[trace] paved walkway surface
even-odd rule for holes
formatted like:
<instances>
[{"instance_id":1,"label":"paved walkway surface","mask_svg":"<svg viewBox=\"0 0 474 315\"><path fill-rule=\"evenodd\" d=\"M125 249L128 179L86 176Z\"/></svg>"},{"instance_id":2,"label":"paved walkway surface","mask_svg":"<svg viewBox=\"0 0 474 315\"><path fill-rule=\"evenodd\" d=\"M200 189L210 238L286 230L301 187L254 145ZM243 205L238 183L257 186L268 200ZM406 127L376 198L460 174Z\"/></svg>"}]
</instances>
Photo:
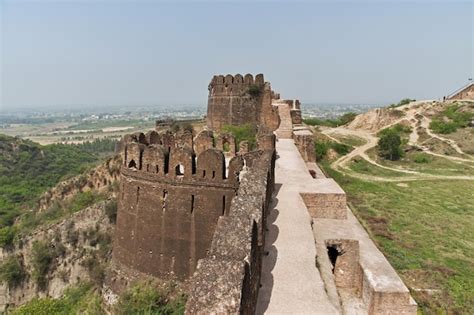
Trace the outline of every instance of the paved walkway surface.
<instances>
[{"instance_id":1,"label":"paved walkway surface","mask_svg":"<svg viewBox=\"0 0 474 315\"><path fill-rule=\"evenodd\" d=\"M292 139L293 133L292 121L291 117L290 108L287 103L283 104L278 104L278 111L280 118L280 123L279 127L275 132L278 138L287 139Z\"/></svg>"},{"instance_id":2,"label":"paved walkway surface","mask_svg":"<svg viewBox=\"0 0 474 315\"><path fill-rule=\"evenodd\" d=\"M311 224L311 219L299 194L299 186L313 180L292 139L279 139L276 146L278 156L275 171L276 182L275 186L276 192L273 202L273 207L267 219L268 229L265 246L270 255L263 257L262 277L257 306L257 314L337 314L336 310L329 300L318 270L315 265L316 249Z\"/></svg>"}]
</instances>

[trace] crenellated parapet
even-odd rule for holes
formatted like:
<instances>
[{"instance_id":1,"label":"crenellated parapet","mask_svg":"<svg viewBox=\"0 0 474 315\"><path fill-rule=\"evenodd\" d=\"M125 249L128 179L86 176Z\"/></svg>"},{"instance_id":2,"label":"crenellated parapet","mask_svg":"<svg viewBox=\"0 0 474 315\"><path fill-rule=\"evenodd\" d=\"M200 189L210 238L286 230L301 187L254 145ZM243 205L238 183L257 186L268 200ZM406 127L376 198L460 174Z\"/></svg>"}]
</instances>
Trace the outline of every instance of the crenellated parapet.
<instances>
[{"instance_id":1,"label":"crenellated parapet","mask_svg":"<svg viewBox=\"0 0 474 315\"><path fill-rule=\"evenodd\" d=\"M208 86L209 92L207 118L207 126L213 130L220 130L227 125L240 125L249 124L255 127L265 126L274 130L279 126L279 119L278 114L271 104L273 94L271 88L270 83L265 82L263 74L257 74L254 78L250 73L243 76L239 74L233 75L215 75Z\"/></svg>"},{"instance_id":2,"label":"crenellated parapet","mask_svg":"<svg viewBox=\"0 0 474 315\"><path fill-rule=\"evenodd\" d=\"M263 90L265 83L263 74L256 75L254 80L253 75L249 74L242 76L241 74L237 74L234 76L229 74L225 76L223 75L215 75L212 79L209 85L209 96L245 96L245 94L256 95L258 91L258 89Z\"/></svg>"},{"instance_id":3,"label":"crenellated parapet","mask_svg":"<svg viewBox=\"0 0 474 315\"><path fill-rule=\"evenodd\" d=\"M159 180L174 181L178 183L189 181L196 184L208 185L213 182L234 185L238 183L236 176L230 177L226 174L238 174L240 170L232 169L234 164L227 165L224 152L234 159L237 159L235 149L235 138L229 134L218 135L216 142L216 147L214 147L214 137L212 132L204 131L197 135L194 141L186 133L177 136L169 132L159 134L154 131L144 134L135 134L127 137L123 146L123 161L122 174L137 177L144 177L159 181Z\"/></svg>"},{"instance_id":4,"label":"crenellated parapet","mask_svg":"<svg viewBox=\"0 0 474 315\"><path fill-rule=\"evenodd\" d=\"M113 261L118 269L129 275L149 275L163 279L186 279L194 273L198 260L204 258L210 247L219 218L229 215L232 202L239 190L242 175L262 157L263 150L237 154L235 150L235 138L230 134L216 134L206 130L193 137L191 133L183 132L176 134L168 131L160 132L152 131L124 136L121 143L123 162L121 169L121 180L118 204L117 224L113 254ZM268 152L273 152L274 147L270 147Z\"/></svg>"}]
</instances>

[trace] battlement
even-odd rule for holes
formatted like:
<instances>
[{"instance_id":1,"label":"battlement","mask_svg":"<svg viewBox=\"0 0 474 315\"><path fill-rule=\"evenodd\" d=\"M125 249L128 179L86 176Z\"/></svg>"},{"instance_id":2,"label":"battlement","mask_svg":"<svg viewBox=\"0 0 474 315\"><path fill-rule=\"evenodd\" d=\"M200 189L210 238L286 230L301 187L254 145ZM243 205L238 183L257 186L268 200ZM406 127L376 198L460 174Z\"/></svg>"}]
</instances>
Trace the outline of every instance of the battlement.
<instances>
[{"instance_id":1,"label":"battlement","mask_svg":"<svg viewBox=\"0 0 474 315\"><path fill-rule=\"evenodd\" d=\"M241 74L229 75L215 75L208 86L209 92L207 118L207 123L208 127L214 130L219 130L226 125L235 125L250 124L256 127L261 126L265 126L274 130L278 127L279 121L278 113L273 108L271 102L273 93L269 82L265 82L263 74L257 74L254 78L250 73L243 76Z\"/></svg>"},{"instance_id":2,"label":"battlement","mask_svg":"<svg viewBox=\"0 0 474 315\"><path fill-rule=\"evenodd\" d=\"M122 270L132 270L140 274L151 275L162 279L177 278L183 280L193 274L198 260L204 257L209 249L219 217L229 215L232 200L236 196L240 183L241 172L251 167L263 152L272 152L274 148L274 135L258 135L258 146L261 150L242 154L236 151L236 142L233 136L229 134L214 135L212 131L204 130L194 137L191 132L173 133L166 131L160 133L153 131L125 136L121 143L121 152L123 159L121 170L121 183L118 204L117 226L113 254L114 263Z\"/></svg>"},{"instance_id":3,"label":"battlement","mask_svg":"<svg viewBox=\"0 0 474 315\"><path fill-rule=\"evenodd\" d=\"M209 96L234 96L245 97L245 96L250 98L254 97L258 97L261 93L265 86L265 83L263 74L259 74L255 76L255 80L251 74L247 74L244 76L237 74L233 76L229 74L225 76L221 75L215 75L212 79L209 85Z\"/></svg>"}]
</instances>

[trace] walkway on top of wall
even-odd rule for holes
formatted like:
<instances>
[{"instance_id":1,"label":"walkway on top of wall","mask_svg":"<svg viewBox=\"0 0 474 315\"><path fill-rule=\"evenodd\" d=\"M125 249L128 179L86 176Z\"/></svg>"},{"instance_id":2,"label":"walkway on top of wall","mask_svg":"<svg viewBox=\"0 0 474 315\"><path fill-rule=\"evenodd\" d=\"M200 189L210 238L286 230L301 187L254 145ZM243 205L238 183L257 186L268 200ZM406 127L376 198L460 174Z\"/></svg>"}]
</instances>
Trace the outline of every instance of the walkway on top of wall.
<instances>
[{"instance_id":1,"label":"walkway on top of wall","mask_svg":"<svg viewBox=\"0 0 474 315\"><path fill-rule=\"evenodd\" d=\"M268 256L263 256L263 261L261 281L262 286L259 292L257 308L257 314L339 314L331 303L325 290L323 281L316 266L316 251L315 242L311 226L311 219L306 207L299 193L300 184L313 180L292 139L279 139L276 146L278 156L275 169L275 195L273 199L273 206L268 215L267 221L268 231L266 235L265 250L269 252Z\"/></svg>"}]
</instances>

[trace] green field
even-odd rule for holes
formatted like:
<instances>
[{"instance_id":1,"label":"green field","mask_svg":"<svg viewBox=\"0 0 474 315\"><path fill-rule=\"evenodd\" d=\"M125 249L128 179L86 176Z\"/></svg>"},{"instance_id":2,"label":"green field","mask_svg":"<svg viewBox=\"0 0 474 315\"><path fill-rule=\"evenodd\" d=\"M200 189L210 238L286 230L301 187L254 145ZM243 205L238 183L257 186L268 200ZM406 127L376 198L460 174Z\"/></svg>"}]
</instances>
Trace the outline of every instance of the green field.
<instances>
[{"instance_id":1,"label":"green field","mask_svg":"<svg viewBox=\"0 0 474 315\"><path fill-rule=\"evenodd\" d=\"M401 183L372 182L354 178L333 170L326 161L321 164L326 172L338 182L346 192L350 206L407 285L424 313L470 314L474 307L474 181L438 180L424 180ZM366 164L372 175L386 176L385 170Z\"/></svg>"}]
</instances>

